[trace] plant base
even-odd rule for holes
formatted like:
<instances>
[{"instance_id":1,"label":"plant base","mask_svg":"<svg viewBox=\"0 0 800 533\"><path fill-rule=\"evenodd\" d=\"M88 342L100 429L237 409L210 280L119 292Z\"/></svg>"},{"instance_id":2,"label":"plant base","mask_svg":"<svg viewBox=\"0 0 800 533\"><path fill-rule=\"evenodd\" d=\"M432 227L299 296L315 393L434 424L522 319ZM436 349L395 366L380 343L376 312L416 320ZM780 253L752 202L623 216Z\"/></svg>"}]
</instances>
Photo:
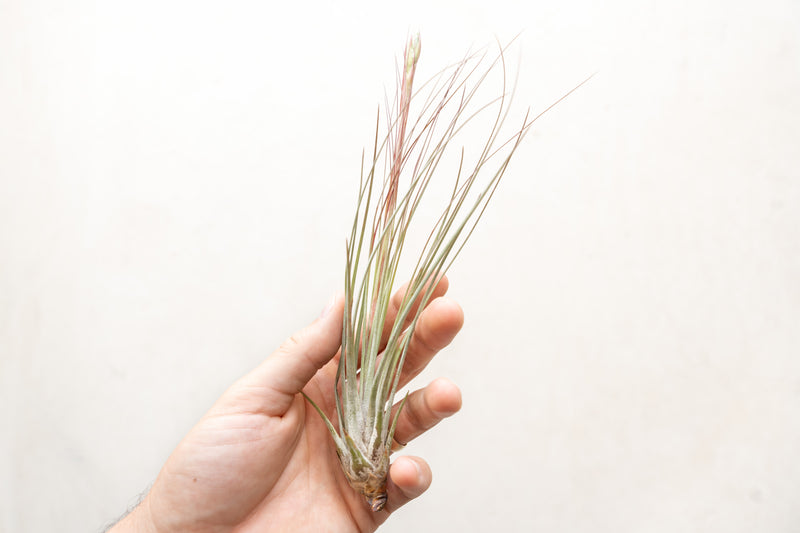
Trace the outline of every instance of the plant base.
<instances>
[{"instance_id":1,"label":"plant base","mask_svg":"<svg viewBox=\"0 0 800 533\"><path fill-rule=\"evenodd\" d=\"M366 467L354 468L353 462L343 459L340 454L340 460L345 474L351 487L360 492L366 499L372 511L376 512L383 509L387 500L387 485L389 465L389 456L388 452L383 452L375 463Z\"/></svg>"}]
</instances>

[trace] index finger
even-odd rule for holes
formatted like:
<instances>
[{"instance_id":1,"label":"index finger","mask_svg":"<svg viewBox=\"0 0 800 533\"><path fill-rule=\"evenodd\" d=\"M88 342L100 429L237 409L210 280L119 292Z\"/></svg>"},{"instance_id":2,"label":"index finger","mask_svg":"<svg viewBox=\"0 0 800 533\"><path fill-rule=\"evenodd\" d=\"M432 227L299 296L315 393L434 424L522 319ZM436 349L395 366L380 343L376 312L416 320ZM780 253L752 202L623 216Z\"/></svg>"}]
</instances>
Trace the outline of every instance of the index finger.
<instances>
[{"instance_id":1,"label":"index finger","mask_svg":"<svg viewBox=\"0 0 800 533\"><path fill-rule=\"evenodd\" d=\"M386 313L386 318L383 329L379 351L383 351L386 345L400 310L402 304L408 289L408 283L405 283L392 295ZM437 298L445 295L449 287L449 281L446 276L442 276L435 287L430 297L426 303L426 307ZM423 290L411 307L404 319L402 326L403 330L410 325L419 307L425 291Z\"/></svg>"}]
</instances>

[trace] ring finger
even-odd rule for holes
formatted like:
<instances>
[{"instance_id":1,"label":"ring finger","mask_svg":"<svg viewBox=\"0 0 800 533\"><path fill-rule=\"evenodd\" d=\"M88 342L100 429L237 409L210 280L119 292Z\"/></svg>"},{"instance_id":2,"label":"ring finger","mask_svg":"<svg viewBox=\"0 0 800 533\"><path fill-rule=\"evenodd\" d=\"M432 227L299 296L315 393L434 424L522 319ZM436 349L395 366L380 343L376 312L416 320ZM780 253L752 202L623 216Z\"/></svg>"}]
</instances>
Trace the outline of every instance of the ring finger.
<instances>
[{"instance_id":1,"label":"ring finger","mask_svg":"<svg viewBox=\"0 0 800 533\"><path fill-rule=\"evenodd\" d=\"M417 437L433 427L445 418L453 415L460 409L462 401L460 391L456 385L444 378L438 378L422 389L415 391L409 395L399 416L394 436L396 446L394 451L404 446ZM399 408L400 402L393 407L393 417Z\"/></svg>"}]
</instances>

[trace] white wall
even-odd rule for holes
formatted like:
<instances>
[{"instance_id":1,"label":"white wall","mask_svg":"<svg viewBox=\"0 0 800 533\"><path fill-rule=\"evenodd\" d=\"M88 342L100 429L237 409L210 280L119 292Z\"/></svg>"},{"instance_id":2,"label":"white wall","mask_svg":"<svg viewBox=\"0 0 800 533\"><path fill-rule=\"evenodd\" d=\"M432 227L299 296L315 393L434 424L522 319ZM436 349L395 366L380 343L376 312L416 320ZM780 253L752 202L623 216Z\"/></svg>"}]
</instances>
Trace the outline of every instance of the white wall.
<instances>
[{"instance_id":1,"label":"white wall","mask_svg":"<svg viewBox=\"0 0 800 533\"><path fill-rule=\"evenodd\" d=\"M422 30L424 67L430 72L459 57L469 46L508 40L521 30L519 101L538 111L595 70L595 79L536 125L482 224L451 275L452 293L465 307L467 324L459 339L422 378L447 375L463 386L464 412L407 450L430 459L436 479L428 494L398 514L383 531L791 532L800 524L800 104L800 5L795 0L658 2L416 1L398 3L122 2L8 0L0 4L0 532L95 531L122 511L152 480L173 446L230 382L263 359L284 337L313 318L339 283L362 146L369 144L375 110L393 81L393 63L409 30Z\"/></svg>"}]
</instances>

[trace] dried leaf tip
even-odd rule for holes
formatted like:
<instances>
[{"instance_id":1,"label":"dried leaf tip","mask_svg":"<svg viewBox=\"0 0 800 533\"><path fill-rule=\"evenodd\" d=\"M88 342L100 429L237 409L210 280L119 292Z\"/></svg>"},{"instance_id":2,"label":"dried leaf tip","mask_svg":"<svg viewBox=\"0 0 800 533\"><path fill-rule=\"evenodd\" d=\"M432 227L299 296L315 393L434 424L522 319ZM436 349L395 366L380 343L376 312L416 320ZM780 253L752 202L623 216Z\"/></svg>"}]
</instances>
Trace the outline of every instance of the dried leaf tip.
<instances>
[{"instance_id":1,"label":"dried leaf tip","mask_svg":"<svg viewBox=\"0 0 800 533\"><path fill-rule=\"evenodd\" d=\"M421 49L420 35L417 33L410 39L406 49L405 58L405 70L407 74L414 69L419 58Z\"/></svg>"}]
</instances>

